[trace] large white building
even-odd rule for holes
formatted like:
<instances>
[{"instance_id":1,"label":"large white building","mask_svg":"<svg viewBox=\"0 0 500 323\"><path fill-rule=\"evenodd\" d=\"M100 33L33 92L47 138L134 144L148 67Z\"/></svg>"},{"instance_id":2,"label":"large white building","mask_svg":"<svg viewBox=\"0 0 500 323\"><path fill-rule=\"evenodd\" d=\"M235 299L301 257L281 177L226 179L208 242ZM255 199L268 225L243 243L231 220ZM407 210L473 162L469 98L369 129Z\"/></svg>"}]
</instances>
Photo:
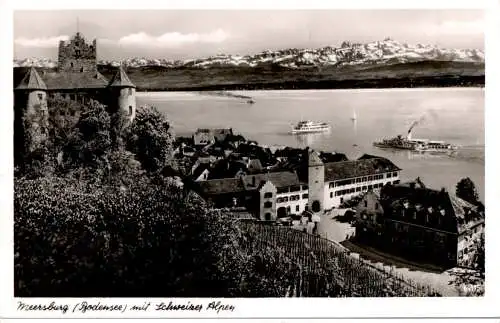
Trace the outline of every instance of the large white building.
<instances>
[{"instance_id":1,"label":"large white building","mask_svg":"<svg viewBox=\"0 0 500 323\"><path fill-rule=\"evenodd\" d=\"M294 214L301 214L305 211L310 211L314 214L336 207L355 196L372 189L378 189L387 183L398 184L401 169L385 158L366 155L356 160L323 163L317 152L311 151L308 156L307 177L301 181L295 172L286 171L242 176L241 178L222 179L199 182L203 191L214 200L218 199L219 204L227 204L242 205L246 207L262 220L272 220Z\"/></svg>"}]
</instances>

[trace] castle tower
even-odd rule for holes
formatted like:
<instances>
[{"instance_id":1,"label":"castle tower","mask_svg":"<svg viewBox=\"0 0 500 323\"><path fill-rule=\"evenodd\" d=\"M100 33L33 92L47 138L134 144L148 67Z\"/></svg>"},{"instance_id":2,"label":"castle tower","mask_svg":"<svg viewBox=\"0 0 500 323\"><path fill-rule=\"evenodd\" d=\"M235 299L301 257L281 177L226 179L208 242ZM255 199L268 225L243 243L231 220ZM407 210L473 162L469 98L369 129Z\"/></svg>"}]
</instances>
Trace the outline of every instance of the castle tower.
<instances>
[{"instance_id":1,"label":"castle tower","mask_svg":"<svg viewBox=\"0 0 500 323\"><path fill-rule=\"evenodd\" d=\"M28 151L29 152L35 150L43 142L47 139L48 133L48 118L47 95L47 86L34 67L31 67L19 84L15 89L14 98L14 117L15 157L19 157L20 153Z\"/></svg>"},{"instance_id":2,"label":"castle tower","mask_svg":"<svg viewBox=\"0 0 500 323\"><path fill-rule=\"evenodd\" d=\"M314 151L310 151L308 158L308 183L309 189L308 208L313 214L317 214L323 211L324 207L324 189L325 185L324 180L324 175L325 169L324 164L317 153Z\"/></svg>"},{"instance_id":3,"label":"castle tower","mask_svg":"<svg viewBox=\"0 0 500 323\"><path fill-rule=\"evenodd\" d=\"M88 44L83 36L78 31L73 38L67 42L60 40L58 52L58 68L59 72L92 72L97 71L97 43L95 39L93 40L92 44Z\"/></svg>"},{"instance_id":4,"label":"castle tower","mask_svg":"<svg viewBox=\"0 0 500 323\"><path fill-rule=\"evenodd\" d=\"M134 119L136 112L136 99L135 95L136 89L135 85L131 82L121 65L120 65L119 69L110 82L109 86L111 93L110 112L114 112L122 110L130 121Z\"/></svg>"}]
</instances>

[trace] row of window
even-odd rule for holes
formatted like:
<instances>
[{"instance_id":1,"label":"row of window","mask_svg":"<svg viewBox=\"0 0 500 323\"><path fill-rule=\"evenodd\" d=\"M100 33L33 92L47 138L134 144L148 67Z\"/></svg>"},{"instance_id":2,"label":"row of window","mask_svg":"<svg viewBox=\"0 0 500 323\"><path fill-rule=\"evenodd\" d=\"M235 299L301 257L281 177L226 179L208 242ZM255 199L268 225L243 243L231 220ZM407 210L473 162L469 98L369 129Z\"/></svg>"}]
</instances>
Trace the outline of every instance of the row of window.
<instances>
[{"instance_id":1,"label":"row of window","mask_svg":"<svg viewBox=\"0 0 500 323\"><path fill-rule=\"evenodd\" d=\"M357 192L361 192L366 191L370 189L375 189L382 188L384 184L382 183L376 183L376 184L365 186L348 189L337 191L335 193L335 196L341 196L354 193ZM330 198L333 198L333 194L334 192L330 192ZM394 185L395 184L399 183L399 181L394 181Z\"/></svg>"},{"instance_id":2,"label":"row of window","mask_svg":"<svg viewBox=\"0 0 500 323\"><path fill-rule=\"evenodd\" d=\"M291 195L293 196L285 197L281 197L277 198L277 203L282 203L290 201L297 201L301 199L300 195ZM302 197L302 199L306 199L308 198L308 194L303 194Z\"/></svg>"},{"instance_id":3,"label":"row of window","mask_svg":"<svg viewBox=\"0 0 500 323\"><path fill-rule=\"evenodd\" d=\"M303 190L307 190L308 188L308 186L306 185L301 185L303 186L297 185L293 185L295 186L277 188L277 193L298 192L297 191Z\"/></svg>"},{"instance_id":4,"label":"row of window","mask_svg":"<svg viewBox=\"0 0 500 323\"><path fill-rule=\"evenodd\" d=\"M270 208L272 207L272 203L268 201L264 203L264 208ZM289 206L286 207L286 212L287 214L291 213L291 207ZM295 205L295 212L299 212L300 210L300 205Z\"/></svg>"},{"instance_id":5,"label":"row of window","mask_svg":"<svg viewBox=\"0 0 500 323\"><path fill-rule=\"evenodd\" d=\"M384 176L383 174L376 174L378 175L374 175L356 178L354 179L350 179L333 182L329 184L330 188L349 185L358 183L369 182L375 180L381 180L385 177ZM388 173L386 174L386 178L395 177L399 176L398 175L397 171L392 173Z\"/></svg>"}]
</instances>

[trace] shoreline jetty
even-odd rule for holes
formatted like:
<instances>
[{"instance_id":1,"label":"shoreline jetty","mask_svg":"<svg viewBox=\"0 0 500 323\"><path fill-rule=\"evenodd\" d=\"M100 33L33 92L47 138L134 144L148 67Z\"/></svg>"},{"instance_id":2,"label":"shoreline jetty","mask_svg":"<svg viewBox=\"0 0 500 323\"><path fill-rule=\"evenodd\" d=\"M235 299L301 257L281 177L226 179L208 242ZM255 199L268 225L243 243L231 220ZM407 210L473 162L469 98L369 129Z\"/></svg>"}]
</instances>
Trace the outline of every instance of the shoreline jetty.
<instances>
[{"instance_id":1,"label":"shoreline jetty","mask_svg":"<svg viewBox=\"0 0 500 323\"><path fill-rule=\"evenodd\" d=\"M216 96L233 98L246 100L245 101L250 104L255 103L255 101L252 97L244 95L237 94L227 91L200 91L200 95L205 95Z\"/></svg>"}]
</instances>

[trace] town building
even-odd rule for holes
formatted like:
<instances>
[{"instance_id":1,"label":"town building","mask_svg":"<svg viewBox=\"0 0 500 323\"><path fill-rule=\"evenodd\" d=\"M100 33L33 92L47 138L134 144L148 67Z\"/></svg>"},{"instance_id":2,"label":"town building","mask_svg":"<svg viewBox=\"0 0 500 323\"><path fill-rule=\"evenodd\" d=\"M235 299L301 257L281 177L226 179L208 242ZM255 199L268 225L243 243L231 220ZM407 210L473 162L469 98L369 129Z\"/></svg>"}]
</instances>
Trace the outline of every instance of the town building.
<instances>
[{"instance_id":1,"label":"town building","mask_svg":"<svg viewBox=\"0 0 500 323\"><path fill-rule=\"evenodd\" d=\"M205 146L214 144L216 142L224 142L228 137L233 136L233 132L231 128L217 128L213 129L203 128L199 128L193 135L194 146Z\"/></svg>"},{"instance_id":2,"label":"town building","mask_svg":"<svg viewBox=\"0 0 500 323\"><path fill-rule=\"evenodd\" d=\"M302 179L296 171L281 171L253 174L240 162L221 161L223 173L218 167L213 168L212 174L229 174L232 178L219 178L215 180L200 180L201 169L194 175L199 182L200 194L212 200L220 207L239 206L244 206L260 219L273 221L277 219L294 215L301 215L307 211L311 213L311 217L317 219L325 210L340 206L343 202L368 190L381 188L383 184L390 183L395 184L399 183L399 173L401 169L385 158L373 156L359 160L347 161L342 158L337 162L329 162L325 163L317 152L312 151L308 153L307 172ZM236 165L241 165L239 169Z\"/></svg>"},{"instance_id":3,"label":"town building","mask_svg":"<svg viewBox=\"0 0 500 323\"><path fill-rule=\"evenodd\" d=\"M367 192L357 206L356 219L356 239L371 246L375 247L422 262L451 267L459 266L471 268L474 264L474 257L478 242L484 235L484 213L475 206L451 194L445 190L435 190L425 187L421 180L417 180L407 183L384 186L380 191L380 195L372 191Z\"/></svg>"},{"instance_id":4,"label":"town building","mask_svg":"<svg viewBox=\"0 0 500 323\"><path fill-rule=\"evenodd\" d=\"M130 121L135 117L136 109L136 88L120 65L113 78L109 80L100 73L97 68L97 40L94 39L92 43L87 43L85 39L79 32L67 42L63 41L59 42L58 65L56 71L44 71L40 74L34 67L30 68L14 89L14 95L15 143L16 147L21 147L25 142L25 133L29 132L32 140L31 145L36 147L39 142L46 139L48 132L48 100L60 96L68 100L87 105L95 101L105 105L110 113L115 113L121 110ZM71 117L77 120L80 111L71 111ZM27 124L23 124L23 120L29 120Z\"/></svg>"},{"instance_id":5,"label":"town building","mask_svg":"<svg viewBox=\"0 0 500 323\"><path fill-rule=\"evenodd\" d=\"M325 210L340 206L346 201L371 189L379 189L384 185L388 183L395 184L399 183L399 178L401 169L394 164L389 160L385 158L375 156L363 155L360 159L325 163L317 152L311 151L309 155L308 180L309 185L311 202L311 210L315 212L320 209Z\"/></svg>"}]
</instances>

